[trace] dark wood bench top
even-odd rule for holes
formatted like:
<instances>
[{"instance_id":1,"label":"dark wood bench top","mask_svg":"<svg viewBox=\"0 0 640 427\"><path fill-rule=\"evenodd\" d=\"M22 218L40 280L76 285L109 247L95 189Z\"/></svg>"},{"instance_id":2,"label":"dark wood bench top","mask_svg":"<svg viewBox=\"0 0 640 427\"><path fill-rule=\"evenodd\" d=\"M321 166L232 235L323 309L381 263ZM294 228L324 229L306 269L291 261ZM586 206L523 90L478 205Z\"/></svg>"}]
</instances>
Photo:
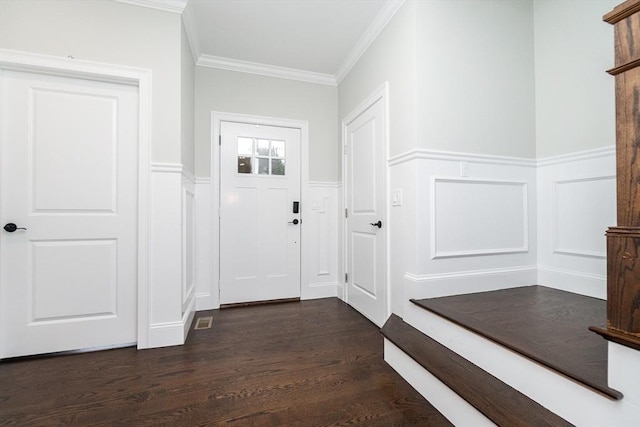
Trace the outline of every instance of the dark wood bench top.
<instances>
[{"instance_id":1,"label":"dark wood bench top","mask_svg":"<svg viewBox=\"0 0 640 427\"><path fill-rule=\"evenodd\" d=\"M527 286L516 288L454 296L417 300L412 302L459 325L568 377L587 387L612 399L618 400L623 397L622 393L609 387L607 376L608 350L607 341L588 330L591 325L603 325L606 321L606 301L542 286Z\"/></svg>"}]
</instances>

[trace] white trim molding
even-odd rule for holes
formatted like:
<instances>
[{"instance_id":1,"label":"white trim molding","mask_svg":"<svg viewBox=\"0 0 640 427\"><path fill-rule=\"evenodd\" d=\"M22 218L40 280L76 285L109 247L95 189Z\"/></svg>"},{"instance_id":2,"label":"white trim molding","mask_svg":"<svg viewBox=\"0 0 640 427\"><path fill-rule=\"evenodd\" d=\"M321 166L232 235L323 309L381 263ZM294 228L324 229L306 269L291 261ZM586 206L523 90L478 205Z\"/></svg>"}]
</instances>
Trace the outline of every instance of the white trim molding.
<instances>
[{"instance_id":1,"label":"white trim molding","mask_svg":"<svg viewBox=\"0 0 640 427\"><path fill-rule=\"evenodd\" d=\"M205 54L201 54L198 58L196 65L199 66L254 74L266 76L326 85L333 86L337 86L336 78L333 75L271 65L215 56Z\"/></svg>"},{"instance_id":2,"label":"white trim molding","mask_svg":"<svg viewBox=\"0 0 640 427\"><path fill-rule=\"evenodd\" d=\"M536 162L538 167L548 166L592 159L597 159L610 156L615 156L616 152L615 146L604 147L572 153L538 159Z\"/></svg>"},{"instance_id":3,"label":"white trim molding","mask_svg":"<svg viewBox=\"0 0 640 427\"><path fill-rule=\"evenodd\" d=\"M431 259L475 256L482 255L509 254L527 252L529 249L529 230L528 207L528 189L527 182L489 179L481 179L438 177L431 177L431 184L430 216L431 220ZM438 245L439 237L442 233L438 226L438 190L437 192L438 183L450 183L464 185L474 185L485 184L493 186L521 187L521 199L519 208L522 209L522 216L520 219L521 230L520 238L523 245L517 246L513 246L476 249L446 250L439 250ZM496 229L487 231L495 235L505 234L505 230ZM485 205L492 206L490 202L482 201L481 205ZM483 241L490 241L490 239L483 239ZM478 225L482 228L482 223Z\"/></svg>"},{"instance_id":4,"label":"white trim molding","mask_svg":"<svg viewBox=\"0 0 640 427\"><path fill-rule=\"evenodd\" d=\"M198 28L193 10L193 2L189 2L185 8L182 14L182 21L184 26L192 56L195 65L200 57L202 51L200 46L198 34Z\"/></svg>"},{"instance_id":5,"label":"white trim molding","mask_svg":"<svg viewBox=\"0 0 640 427\"><path fill-rule=\"evenodd\" d=\"M490 291L537 284L538 269L536 265L524 265L511 267L430 274L419 274L405 273L403 277L405 284L404 294L407 304L409 299L433 298L446 296Z\"/></svg>"},{"instance_id":6,"label":"white trim molding","mask_svg":"<svg viewBox=\"0 0 640 427\"><path fill-rule=\"evenodd\" d=\"M329 181L325 182L321 181L309 181L309 187L312 188L341 188L341 182L337 182Z\"/></svg>"},{"instance_id":7,"label":"white trim molding","mask_svg":"<svg viewBox=\"0 0 640 427\"><path fill-rule=\"evenodd\" d=\"M181 164L173 163L151 163L151 172L168 173L175 173L182 174L183 168Z\"/></svg>"},{"instance_id":8,"label":"white trim molding","mask_svg":"<svg viewBox=\"0 0 640 427\"><path fill-rule=\"evenodd\" d=\"M178 14L182 14L186 7L189 0L114 0L116 1L133 5L150 8Z\"/></svg>"},{"instance_id":9,"label":"white trim molding","mask_svg":"<svg viewBox=\"0 0 640 427\"><path fill-rule=\"evenodd\" d=\"M524 158L493 155L463 153L426 149L415 149L394 156L388 159L389 166L394 166L415 160L421 159L428 160L436 160L453 161L457 162L464 161L478 163L508 166L530 167L535 168L537 164L536 160Z\"/></svg>"},{"instance_id":10,"label":"white trim molding","mask_svg":"<svg viewBox=\"0 0 640 427\"><path fill-rule=\"evenodd\" d=\"M152 74L150 70L89 61L52 56L4 49L0 49L0 69L7 69L53 75L90 79L138 86L138 219L138 238L137 267L138 271L137 343L138 348L147 348L149 344L150 326L150 308L149 304L152 285L150 281L150 187L151 183L150 160L151 94Z\"/></svg>"},{"instance_id":11,"label":"white trim molding","mask_svg":"<svg viewBox=\"0 0 640 427\"><path fill-rule=\"evenodd\" d=\"M540 285L588 296L601 299L606 300L606 275L592 274L545 265L538 265L538 284Z\"/></svg>"},{"instance_id":12,"label":"white trim molding","mask_svg":"<svg viewBox=\"0 0 640 427\"><path fill-rule=\"evenodd\" d=\"M583 183L589 183L608 180L612 180L615 193L615 175L603 175L601 176L594 176L574 179L558 180L554 180L552 192L553 196L553 212L552 231L553 253L603 259L606 259L606 248L604 244L604 232L608 227L614 223L602 225L602 240L603 244L602 251L596 251L562 246L561 237L561 226L560 222L561 218L561 197L560 186ZM579 209L583 207L575 207Z\"/></svg>"}]
</instances>

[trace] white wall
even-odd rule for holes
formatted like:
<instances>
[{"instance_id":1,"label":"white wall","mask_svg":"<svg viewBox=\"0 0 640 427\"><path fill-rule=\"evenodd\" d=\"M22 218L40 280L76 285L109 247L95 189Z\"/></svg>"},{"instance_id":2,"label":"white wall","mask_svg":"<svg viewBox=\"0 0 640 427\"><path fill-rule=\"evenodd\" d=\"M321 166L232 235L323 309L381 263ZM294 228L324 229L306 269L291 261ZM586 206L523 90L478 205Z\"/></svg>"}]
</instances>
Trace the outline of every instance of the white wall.
<instances>
[{"instance_id":1,"label":"white wall","mask_svg":"<svg viewBox=\"0 0 640 427\"><path fill-rule=\"evenodd\" d=\"M457 1L439 0L435 1L416 2L417 20L418 129L418 147L455 152L535 158L535 110L532 2L516 0L465 0Z\"/></svg>"},{"instance_id":2,"label":"white wall","mask_svg":"<svg viewBox=\"0 0 640 427\"><path fill-rule=\"evenodd\" d=\"M535 36L536 110L536 132L537 158L543 158L611 146L615 143L615 97L614 78L604 71L614 66L613 26L602 21L602 16L619 4L619 0L534 0Z\"/></svg>"}]
</instances>

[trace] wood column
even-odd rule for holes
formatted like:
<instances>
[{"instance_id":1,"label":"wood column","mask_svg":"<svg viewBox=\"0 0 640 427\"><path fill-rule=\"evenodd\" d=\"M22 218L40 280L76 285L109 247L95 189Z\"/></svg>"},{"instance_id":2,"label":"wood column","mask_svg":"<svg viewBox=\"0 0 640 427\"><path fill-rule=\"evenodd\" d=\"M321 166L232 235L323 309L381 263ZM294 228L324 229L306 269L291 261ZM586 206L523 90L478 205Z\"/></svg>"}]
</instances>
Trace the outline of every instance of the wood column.
<instances>
[{"instance_id":1,"label":"wood column","mask_svg":"<svg viewBox=\"0 0 640 427\"><path fill-rule=\"evenodd\" d=\"M607 72L615 77L616 95L616 144L617 178L617 226L609 228L606 234L607 242L607 328L589 328L609 340L640 350L640 0L628 0L603 17L604 21L614 25L615 45L615 67Z\"/></svg>"}]
</instances>

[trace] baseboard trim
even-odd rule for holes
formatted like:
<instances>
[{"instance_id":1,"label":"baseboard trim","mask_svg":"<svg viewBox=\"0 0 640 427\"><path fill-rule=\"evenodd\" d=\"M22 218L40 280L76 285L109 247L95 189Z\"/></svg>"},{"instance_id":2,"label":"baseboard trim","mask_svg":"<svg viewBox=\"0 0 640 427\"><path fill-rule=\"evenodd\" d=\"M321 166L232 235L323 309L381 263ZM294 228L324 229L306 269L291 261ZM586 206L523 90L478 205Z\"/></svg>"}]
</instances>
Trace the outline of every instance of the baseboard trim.
<instances>
[{"instance_id":1,"label":"baseboard trim","mask_svg":"<svg viewBox=\"0 0 640 427\"><path fill-rule=\"evenodd\" d=\"M304 300L316 299L334 297L338 296L338 286L337 282L327 282L323 283L308 284L302 291L301 299Z\"/></svg>"},{"instance_id":2,"label":"baseboard trim","mask_svg":"<svg viewBox=\"0 0 640 427\"><path fill-rule=\"evenodd\" d=\"M184 344L184 321L172 322L153 324L150 326L148 336L148 346L145 348L154 348L172 346Z\"/></svg>"},{"instance_id":3,"label":"baseboard trim","mask_svg":"<svg viewBox=\"0 0 640 427\"><path fill-rule=\"evenodd\" d=\"M537 266L521 266L509 268L480 270L427 275L417 275L409 273L404 274L405 284L405 297L407 301L412 298L419 299L489 291L537 284Z\"/></svg>"},{"instance_id":4,"label":"baseboard trim","mask_svg":"<svg viewBox=\"0 0 640 427\"><path fill-rule=\"evenodd\" d=\"M565 291L601 299L607 299L606 275L586 274L581 272L540 265L538 268L538 277L537 284Z\"/></svg>"}]
</instances>

